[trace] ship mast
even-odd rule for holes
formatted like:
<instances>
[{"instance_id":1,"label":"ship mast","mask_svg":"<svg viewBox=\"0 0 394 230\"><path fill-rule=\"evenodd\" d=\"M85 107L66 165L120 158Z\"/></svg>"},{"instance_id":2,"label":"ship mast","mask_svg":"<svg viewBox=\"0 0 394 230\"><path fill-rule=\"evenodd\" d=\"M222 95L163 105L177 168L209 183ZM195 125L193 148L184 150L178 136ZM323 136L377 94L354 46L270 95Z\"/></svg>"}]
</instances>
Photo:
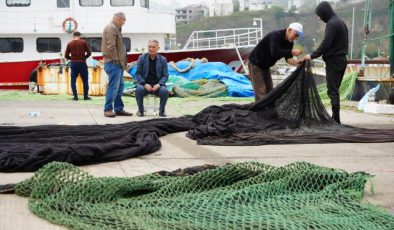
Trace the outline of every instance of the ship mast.
<instances>
[{"instance_id":1,"label":"ship mast","mask_svg":"<svg viewBox=\"0 0 394 230\"><path fill-rule=\"evenodd\" d=\"M389 5L389 24L388 33L390 37L389 38L389 49L390 67L390 73L393 78L394 76L394 0L390 0Z\"/></svg>"},{"instance_id":2,"label":"ship mast","mask_svg":"<svg viewBox=\"0 0 394 230\"><path fill-rule=\"evenodd\" d=\"M365 56L366 51L368 34L369 34L370 30L369 31L371 24L371 17L372 9L371 0L365 0L365 4L364 21L364 37L362 45L361 56L361 65L363 69L365 65Z\"/></svg>"}]
</instances>

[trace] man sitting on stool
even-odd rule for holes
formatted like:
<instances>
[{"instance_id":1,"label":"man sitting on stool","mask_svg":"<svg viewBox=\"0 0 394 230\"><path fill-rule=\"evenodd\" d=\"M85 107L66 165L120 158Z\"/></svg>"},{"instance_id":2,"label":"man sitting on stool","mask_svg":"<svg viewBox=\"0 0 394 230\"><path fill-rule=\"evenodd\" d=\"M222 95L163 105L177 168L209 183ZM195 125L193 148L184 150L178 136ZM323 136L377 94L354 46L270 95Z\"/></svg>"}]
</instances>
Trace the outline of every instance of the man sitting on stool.
<instances>
[{"instance_id":1,"label":"man sitting on stool","mask_svg":"<svg viewBox=\"0 0 394 230\"><path fill-rule=\"evenodd\" d=\"M165 57L157 53L159 49L159 42L156 40L149 40L148 45L148 53L141 55L138 59L137 69L136 73L137 83L137 87L135 93L136 100L138 105L138 109L137 116L144 116L144 111L143 98L150 93L157 95L160 97L159 117L166 117L165 108L166 103L169 96L169 92L166 87L165 84L168 79L168 72L167 61Z\"/></svg>"}]
</instances>

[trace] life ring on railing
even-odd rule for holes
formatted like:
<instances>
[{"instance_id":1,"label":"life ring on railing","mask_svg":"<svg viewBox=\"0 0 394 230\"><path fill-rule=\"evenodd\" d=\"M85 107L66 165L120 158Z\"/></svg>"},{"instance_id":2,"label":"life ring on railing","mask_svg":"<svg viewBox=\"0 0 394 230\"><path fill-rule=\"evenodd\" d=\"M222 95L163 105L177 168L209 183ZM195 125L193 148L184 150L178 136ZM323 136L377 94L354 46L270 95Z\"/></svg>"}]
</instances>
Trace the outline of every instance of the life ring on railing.
<instances>
[{"instance_id":1,"label":"life ring on railing","mask_svg":"<svg viewBox=\"0 0 394 230\"><path fill-rule=\"evenodd\" d=\"M76 20L71 17L69 17L65 19L62 24L63 31L68 33L72 33L76 31L78 27L78 24Z\"/></svg>"}]
</instances>

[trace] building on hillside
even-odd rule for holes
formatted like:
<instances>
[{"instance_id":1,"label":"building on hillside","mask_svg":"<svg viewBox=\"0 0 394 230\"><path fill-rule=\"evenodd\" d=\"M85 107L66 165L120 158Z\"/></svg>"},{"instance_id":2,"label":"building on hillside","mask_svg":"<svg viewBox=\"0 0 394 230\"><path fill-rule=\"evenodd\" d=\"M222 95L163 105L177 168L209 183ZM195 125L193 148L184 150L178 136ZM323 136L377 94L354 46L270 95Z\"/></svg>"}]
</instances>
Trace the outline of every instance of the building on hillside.
<instances>
[{"instance_id":1,"label":"building on hillside","mask_svg":"<svg viewBox=\"0 0 394 230\"><path fill-rule=\"evenodd\" d=\"M175 18L177 23L188 23L193 21L198 20L209 15L209 8L204 5L191 5L182 8L176 9L176 14Z\"/></svg>"},{"instance_id":2,"label":"building on hillside","mask_svg":"<svg viewBox=\"0 0 394 230\"><path fill-rule=\"evenodd\" d=\"M336 6L340 6L352 4L358 3L360 2L364 2L364 0L315 0L314 2L316 5L323 1L327 1L331 3L332 5ZM298 9L304 5L308 4L312 4L310 0L288 0L288 10L294 8Z\"/></svg>"},{"instance_id":3,"label":"building on hillside","mask_svg":"<svg viewBox=\"0 0 394 230\"><path fill-rule=\"evenodd\" d=\"M217 16L224 16L232 14L234 10L234 7L233 0L213 0L209 2L209 15L210 17Z\"/></svg>"},{"instance_id":4,"label":"building on hillside","mask_svg":"<svg viewBox=\"0 0 394 230\"><path fill-rule=\"evenodd\" d=\"M262 10L268 8L273 4L273 0L239 0L240 4L240 11L251 11Z\"/></svg>"},{"instance_id":5,"label":"building on hillside","mask_svg":"<svg viewBox=\"0 0 394 230\"><path fill-rule=\"evenodd\" d=\"M331 3L331 4L342 5L354 4L355 3L364 2L364 0L324 0L325 1L327 1ZM323 1L323 0L318 0L316 0L316 4L317 4Z\"/></svg>"}]
</instances>

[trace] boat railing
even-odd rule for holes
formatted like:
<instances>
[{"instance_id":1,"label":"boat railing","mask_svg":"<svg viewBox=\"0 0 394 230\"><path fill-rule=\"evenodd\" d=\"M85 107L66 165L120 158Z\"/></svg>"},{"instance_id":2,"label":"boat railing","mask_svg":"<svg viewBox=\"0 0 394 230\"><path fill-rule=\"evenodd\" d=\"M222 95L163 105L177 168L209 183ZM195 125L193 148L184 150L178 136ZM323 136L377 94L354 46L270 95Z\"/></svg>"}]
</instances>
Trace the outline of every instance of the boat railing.
<instances>
[{"instance_id":1,"label":"boat railing","mask_svg":"<svg viewBox=\"0 0 394 230\"><path fill-rule=\"evenodd\" d=\"M260 28L250 28L239 28L229 29L215 30L195 31L191 34L182 50L199 49L206 49L226 47L233 46L240 47L253 46L257 45L261 38L261 34L262 32Z\"/></svg>"}]
</instances>

